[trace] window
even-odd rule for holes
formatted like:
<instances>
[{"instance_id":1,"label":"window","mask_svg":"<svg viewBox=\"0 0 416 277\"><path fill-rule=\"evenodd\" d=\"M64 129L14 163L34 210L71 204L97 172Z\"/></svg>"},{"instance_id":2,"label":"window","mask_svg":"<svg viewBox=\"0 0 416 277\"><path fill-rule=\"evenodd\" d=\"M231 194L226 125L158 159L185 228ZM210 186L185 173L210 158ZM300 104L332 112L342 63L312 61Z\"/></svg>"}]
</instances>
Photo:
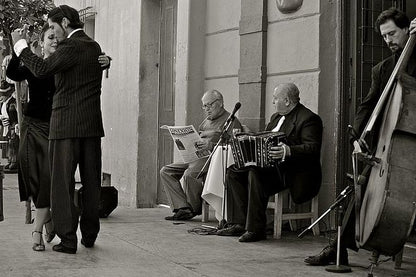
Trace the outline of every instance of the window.
<instances>
[{"instance_id":1,"label":"window","mask_svg":"<svg viewBox=\"0 0 416 277\"><path fill-rule=\"evenodd\" d=\"M94 39L95 35L95 15L98 13L94 11L92 7L89 7L79 10L79 13L81 21L84 23L84 30L87 35L93 39Z\"/></svg>"}]
</instances>

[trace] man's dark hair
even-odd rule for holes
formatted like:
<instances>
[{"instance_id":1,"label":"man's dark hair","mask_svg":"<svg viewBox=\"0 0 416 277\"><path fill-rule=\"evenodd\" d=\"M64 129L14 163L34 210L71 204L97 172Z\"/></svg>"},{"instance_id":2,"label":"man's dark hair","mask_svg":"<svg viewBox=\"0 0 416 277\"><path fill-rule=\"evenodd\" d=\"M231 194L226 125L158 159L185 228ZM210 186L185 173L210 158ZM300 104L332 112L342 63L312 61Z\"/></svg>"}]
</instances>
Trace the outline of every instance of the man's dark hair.
<instances>
[{"instance_id":1,"label":"man's dark hair","mask_svg":"<svg viewBox=\"0 0 416 277\"><path fill-rule=\"evenodd\" d=\"M40 39L43 43L44 40L46 31L49 29L49 26L46 22L42 28L40 35Z\"/></svg>"},{"instance_id":2,"label":"man's dark hair","mask_svg":"<svg viewBox=\"0 0 416 277\"><path fill-rule=\"evenodd\" d=\"M410 21L406 14L396 8L392 7L391 7L380 14L376 20L375 24L376 26L376 31L380 33L380 26L390 20L392 20L395 24L395 25L401 29L405 28L410 26Z\"/></svg>"},{"instance_id":3,"label":"man's dark hair","mask_svg":"<svg viewBox=\"0 0 416 277\"><path fill-rule=\"evenodd\" d=\"M57 23L62 27L61 24L63 18L66 18L71 22L67 25L73 29L82 28L84 24L81 20L80 20L78 11L73 8L66 5L61 5L49 11L48 17L51 21Z\"/></svg>"}]
</instances>

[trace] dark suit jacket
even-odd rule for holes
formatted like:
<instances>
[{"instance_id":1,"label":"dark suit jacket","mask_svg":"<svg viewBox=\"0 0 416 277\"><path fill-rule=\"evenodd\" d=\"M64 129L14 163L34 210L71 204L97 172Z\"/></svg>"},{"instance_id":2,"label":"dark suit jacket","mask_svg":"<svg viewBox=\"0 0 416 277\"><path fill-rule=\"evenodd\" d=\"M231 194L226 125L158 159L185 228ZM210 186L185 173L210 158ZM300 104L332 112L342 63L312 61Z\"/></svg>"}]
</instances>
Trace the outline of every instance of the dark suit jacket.
<instances>
[{"instance_id":1,"label":"dark suit jacket","mask_svg":"<svg viewBox=\"0 0 416 277\"><path fill-rule=\"evenodd\" d=\"M359 106L355 117L353 126L358 135L360 135L364 129L387 83L392 73L398 59L398 55L393 55L379 63L372 68L372 78L371 87L368 93L361 104ZM406 72L416 78L416 54L414 51L409 60ZM374 130L378 130L379 122L377 122Z\"/></svg>"},{"instance_id":2,"label":"dark suit jacket","mask_svg":"<svg viewBox=\"0 0 416 277\"><path fill-rule=\"evenodd\" d=\"M50 139L80 138L85 137L100 137L104 136L100 103L101 86L102 76L102 70L98 60L101 50L99 44L89 37L82 31L77 31L71 37L64 40L58 44L57 50L50 56L44 60L31 52L29 48L25 48L22 52L19 57L37 78L44 78L55 75L55 80L56 92L53 97L52 112L50 126Z\"/></svg>"},{"instance_id":3,"label":"dark suit jacket","mask_svg":"<svg viewBox=\"0 0 416 277\"><path fill-rule=\"evenodd\" d=\"M293 201L296 203L301 203L309 200L318 194L320 188L322 176L321 170L320 155L323 128L321 118L303 105L299 103L290 113L285 116L285 119L279 131L283 132L287 135L287 140L286 144L290 147L291 156L287 158L285 162L279 165L284 177L285 186L289 187ZM277 124L281 117L278 113L272 115L269 125L268 123L266 130L271 131Z\"/></svg>"}]
</instances>

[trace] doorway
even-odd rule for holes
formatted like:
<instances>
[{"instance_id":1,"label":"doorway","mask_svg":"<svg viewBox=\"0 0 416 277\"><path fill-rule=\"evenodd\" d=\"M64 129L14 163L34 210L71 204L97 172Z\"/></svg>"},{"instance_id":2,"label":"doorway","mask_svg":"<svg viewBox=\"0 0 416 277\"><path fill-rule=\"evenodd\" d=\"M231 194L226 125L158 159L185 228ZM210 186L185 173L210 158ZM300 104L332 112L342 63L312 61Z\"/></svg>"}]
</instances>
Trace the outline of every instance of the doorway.
<instances>
[{"instance_id":1,"label":"doorway","mask_svg":"<svg viewBox=\"0 0 416 277\"><path fill-rule=\"evenodd\" d=\"M172 163L174 150L172 139L169 133L166 129L160 129L161 126L166 125L175 125L175 91L174 87L175 77L176 34L177 30L177 0L161 0L160 42L159 86L158 117L158 170L165 165ZM157 204L168 204L167 198L160 180L160 177L158 173L157 182Z\"/></svg>"},{"instance_id":2,"label":"doorway","mask_svg":"<svg viewBox=\"0 0 416 277\"><path fill-rule=\"evenodd\" d=\"M341 134L339 143L341 152L339 164L337 171L338 181L337 194L347 185L345 177L347 173L351 173L352 169L350 158L352 147L349 142L349 135L348 124L352 124L358 105L364 100L371 86L371 69L378 63L391 55L391 51L386 46L381 36L375 30L375 21L378 15L383 11L391 7L395 7L403 11L412 19L416 17L416 5L415 1L409 0L359 0L355 1L344 1L343 6L342 34L343 38L342 48L343 56L343 63L342 67L343 77L341 96L342 111L340 123Z\"/></svg>"}]
</instances>

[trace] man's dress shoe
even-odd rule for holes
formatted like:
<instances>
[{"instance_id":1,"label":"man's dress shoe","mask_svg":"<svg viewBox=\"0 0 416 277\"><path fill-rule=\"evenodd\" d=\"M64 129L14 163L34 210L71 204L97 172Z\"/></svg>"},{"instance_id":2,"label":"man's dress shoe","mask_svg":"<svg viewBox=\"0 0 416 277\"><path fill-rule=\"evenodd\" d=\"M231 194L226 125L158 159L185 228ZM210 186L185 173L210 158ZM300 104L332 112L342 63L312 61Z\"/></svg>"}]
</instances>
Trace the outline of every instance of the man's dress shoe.
<instances>
[{"instance_id":1,"label":"man's dress shoe","mask_svg":"<svg viewBox=\"0 0 416 277\"><path fill-rule=\"evenodd\" d=\"M240 236L245 232L245 228L242 225L238 224L234 224L229 227L221 229L217 231L217 235L222 236Z\"/></svg>"},{"instance_id":2,"label":"man's dress shoe","mask_svg":"<svg viewBox=\"0 0 416 277\"><path fill-rule=\"evenodd\" d=\"M92 241L83 240L85 239L81 238L81 244L85 246L84 247L88 248L92 248L94 245L94 241L90 242Z\"/></svg>"},{"instance_id":3,"label":"man's dress shoe","mask_svg":"<svg viewBox=\"0 0 416 277\"><path fill-rule=\"evenodd\" d=\"M247 231L239 238L239 242L254 242L262 240L265 240L267 237L265 232L251 232Z\"/></svg>"},{"instance_id":4,"label":"man's dress shoe","mask_svg":"<svg viewBox=\"0 0 416 277\"><path fill-rule=\"evenodd\" d=\"M53 246L52 249L53 251L69 254L75 254L77 250L76 248L72 248L64 246L62 243L60 243L58 244Z\"/></svg>"},{"instance_id":5,"label":"man's dress shoe","mask_svg":"<svg viewBox=\"0 0 416 277\"><path fill-rule=\"evenodd\" d=\"M174 215L165 217L165 220L188 220L192 219L195 215L190 209L179 209Z\"/></svg>"},{"instance_id":6,"label":"man's dress shoe","mask_svg":"<svg viewBox=\"0 0 416 277\"><path fill-rule=\"evenodd\" d=\"M304 261L304 262L311 265L318 266L325 266L331 264L335 264L336 262L337 254L336 247L335 247L331 245L327 245L318 255L306 257ZM348 259L348 253L346 248L341 248L340 255L340 264L343 265L347 265L349 264Z\"/></svg>"}]
</instances>

